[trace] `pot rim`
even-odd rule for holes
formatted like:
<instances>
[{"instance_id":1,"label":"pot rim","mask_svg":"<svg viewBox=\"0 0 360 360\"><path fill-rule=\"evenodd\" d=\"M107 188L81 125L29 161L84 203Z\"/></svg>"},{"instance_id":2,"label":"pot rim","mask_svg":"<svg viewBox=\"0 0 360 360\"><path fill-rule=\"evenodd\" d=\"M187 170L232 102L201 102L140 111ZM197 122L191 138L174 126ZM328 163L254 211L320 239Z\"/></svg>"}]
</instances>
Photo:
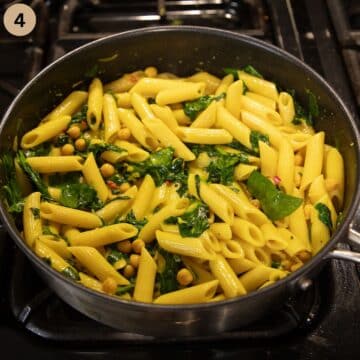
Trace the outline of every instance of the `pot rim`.
<instances>
[{"instance_id":1,"label":"pot rim","mask_svg":"<svg viewBox=\"0 0 360 360\"><path fill-rule=\"evenodd\" d=\"M7 231L20 249L33 263L54 276L60 281L76 287L90 296L95 296L106 302L117 302L126 308L139 308L139 310L164 311L174 311L205 310L230 304L250 301L255 297L259 297L271 292L278 287L291 284L295 285L299 279L307 278L306 274L325 260L330 250L335 247L349 227L353 217L359 206L360 194L358 186L356 192L351 201L346 218L338 227L328 242L318 254L296 271L268 286L245 295L216 302L178 305L163 305L130 301L125 300L89 289L81 284L67 278L46 264L25 244L18 231L9 221L11 217L7 212L4 206L0 202L0 217ZM359 143L360 135L353 116L341 98L322 76L305 63L286 51L273 45L247 35L225 30L203 26L177 25L170 25L159 27L154 26L131 30L109 35L82 45L70 51L45 67L32 79L24 86L14 99L5 113L0 125L0 135L10 119L13 109L32 85L38 81L59 64L70 60L88 48L117 40L134 38L146 36L152 33L167 32L192 32L208 34L229 39L259 48L265 52L271 52L294 65L303 69L305 73L310 73L314 80L322 84L339 105L346 116L356 139L356 152L359 156ZM359 168L356 172L356 183L359 184Z\"/></svg>"}]
</instances>

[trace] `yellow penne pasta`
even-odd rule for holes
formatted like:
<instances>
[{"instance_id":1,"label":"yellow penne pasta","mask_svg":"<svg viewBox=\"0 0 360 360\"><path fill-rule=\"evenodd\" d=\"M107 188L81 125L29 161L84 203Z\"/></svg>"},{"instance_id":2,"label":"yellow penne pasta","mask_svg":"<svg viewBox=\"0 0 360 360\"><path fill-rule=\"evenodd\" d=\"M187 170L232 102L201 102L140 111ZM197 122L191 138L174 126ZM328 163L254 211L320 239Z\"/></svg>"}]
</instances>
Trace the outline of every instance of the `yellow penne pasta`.
<instances>
[{"instance_id":1,"label":"yellow penne pasta","mask_svg":"<svg viewBox=\"0 0 360 360\"><path fill-rule=\"evenodd\" d=\"M182 199L174 203L165 206L153 215L141 230L139 234L139 238L140 238L146 243L152 242L155 238L156 230L159 230L162 222L168 218L172 216L179 216L183 214L188 206L188 202L186 199Z\"/></svg>"},{"instance_id":2,"label":"yellow penne pasta","mask_svg":"<svg viewBox=\"0 0 360 360\"><path fill-rule=\"evenodd\" d=\"M239 119L242 105L241 99L242 101L243 87L243 82L242 80L238 80L234 82L228 87L228 88L226 92L225 104L225 108L235 117Z\"/></svg>"},{"instance_id":3,"label":"yellow penne pasta","mask_svg":"<svg viewBox=\"0 0 360 360\"><path fill-rule=\"evenodd\" d=\"M238 217L235 217L232 225L231 229L234 235L238 238L252 245L257 247L261 247L265 245L266 240L264 238L262 231L257 226L250 222L246 220L242 219Z\"/></svg>"},{"instance_id":4,"label":"yellow penne pasta","mask_svg":"<svg viewBox=\"0 0 360 360\"><path fill-rule=\"evenodd\" d=\"M215 253L205 238L199 237L201 238L182 237L178 234L174 233L169 233L158 230L156 232L156 238L160 246L167 251L173 253L180 255L187 256L207 260L213 259L215 257Z\"/></svg>"},{"instance_id":5,"label":"yellow penne pasta","mask_svg":"<svg viewBox=\"0 0 360 360\"><path fill-rule=\"evenodd\" d=\"M289 93L285 92L280 92L279 96L278 101L279 112L282 119L285 124L288 124L292 122L294 118L295 114L295 109L293 100L292 96Z\"/></svg>"},{"instance_id":6,"label":"yellow penne pasta","mask_svg":"<svg viewBox=\"0 0 360 360\"><path fill-rule=\"evenodd\" d=\"M230 224L217 222L212 224L211 223L209 230L220 240L224 241L231 240L232 238L232 232Z\"/></svg>"},{"instance_id":7,"label":"yellow penne pasta","mask_svg":"<svg viewBox=\"0 0 360 360\"><path fill-rule=\"evenodd\" d=\"M99 251L92 247L84 246L72 246L68 248L75 257L89 272L97 277L101 281L105 281L108 277L114 279L118 285L128 285L129 281L113 268L107 261L100 253Z\"/></svg>"},{"instance_id":8,"label":"yellow penne pasta","mask_svg":"<svg viewBox=\"0 0 360 360\"><path fill-rule=\"evenodd\" d=\"M140 186L136 195L133 203L131 209L136 219L142 219L145 215L150 204L151 199L153 196L155 189L155 183L150 175L146 175Z\"/></svg>"},{"instance_id":9,"label":"yellow penne pasta","mask_svg":"<svg viewBox=\"0 0 360 360\"><path fill-rule=\"evenodd\" d=\"M71 240L71 246L83 246L98 247L120 241L131 238L137 235L138 231L137 228L130 224L124 223L115 224L106 226L99 228L82 232L75 236Z\"/></svg>"},{"instance_id":10,"label":"yellow penne pasta","mask_svg":"<svg viewBox=\"0 0 360 360\"><path fill-rule=\"evenodd\" d=\"M87 157L83 165L82 170L85 179L88 185L92 187L96 190L98 198L103 202L107 200L109 196L109 190L104 180L96 163L93 153L90 153Z\"/></svg>"},{"instance_id":11,"label":"yellow penne pasta","mask_svg":"<svg viewBox=\"0 0 360 360\"><path fill-rule=\"evenodd\" d=\"M61 224L71 225L72 226L86 229L90 229L102 226L102 220L96 215L85 211L74 209L69 208L55 204L47 202L42 202L40 205L40 216L45 219L57 222Z\"/></svg>"},{"instance_id":12,"label":"yellow penne pasta","mask_svg":"<svg viewBox=\"0 0 360 360\"><path fill-rule=\"evenodd\" d=\"M154 137L157 138L162 145L166 147L173 147L175 151L175 155L176 155L182 158L186 161L191 161L195 159L195 156L185 144L179 139L177 135L172 132L162 121L156 118L151 119L149 118L144 118L142 120L147 129L151 132Z\"/></svg>"},{"instance_id":13,"label":"yellow penne pasta","mask_svg":"<svg viewBox=\"0 0 360 360\"><path fill-rule=\"evenodd\" d=\"M37 156L35 157L30 157L25 161L30 165L32 169L40 173L51 173L62 172L81 171L83 167L82 162L82 158L79 156Z\"/></svg>"},{"instance_id":14,"label":"yellow penne pasta","mask_svg":"<svg viewBox=\"0 0 360 360\"><path fill-rule=\"evenodd\" d=\"M176 132L178 125L177 121L174 114L169 106L160 106L156 104L152 104L151 103L150 108L156 117L165 123L168 128L173 132L176 133Z\"/></svg>"},{"instance_id":15,"label":"yellow penne pasta","mask_svg":"<svg viewBox=\"0 0 360 360\"><path fill-rule=\"evenodd\" d=\"M323 162L324 141L325 137L325 132L319 132L312 137L309 141L306 147L306 153L304 165L304 169L301 182L301 189L305 190L315 178L321 174Z\"/></svg>"},{"instance_id":16,"label":"yellow penne pasta","mask_svg":"<svg viewBox=\"0 0 360 360\"><path fill-rule=\"evenodd\" d=\"M103 292L102 283L94 278L82 272L80 272L79 275L80 279L79 282L86 287L96 291Z\"/></svg>"},{"instance_id":17,"label":"yellow penne pasta","mask_svg":"<svg viewBox=\"0 0 360 360\"><path fill-rule=\"evenodd\" d=\"M117 137L118 132L120 129L120 123L118 115L117 105L114 97L110 94L106 93L103 97L103 108L104 130L104 136L105 142L112 143Z\"/></svg>"},{"instance_id":18,"label":"yellow penne pasta","mask_svg":"<svg viewBox=\"0 0 360 360\"><path fill-rule=\"evenodd\" d=\"M215 95L218 96L226 92L229 87L234 80L234 78L232 74L229 74L227 75L221 79L221 81L218 87L215 92Z\"/></svg>"},{"instance_id":19,"label":"yellow penne pasta","mask_svg":"<svg viewBox=\"0 0 360 360\"><path fill-rule=\"evenodd\" d=\"M148 131L142 123L131 110L119 108L118 112L120 120L130 131L132 136L144 147L149 150L157 148L159 144L152 134Z\"/></svg>"},{"instance_id":20,"label":"yellow penne pasta","mask_svg":"<svg viewBox=\"0 0 360 360\"><path fill-rule=\"evenodd\" d=\"M103 84L99 78L94 78L91 83L89 87L88 105L87 116L87 121L88 125L91 129L96 131L99 127L102 120L103 100Z\"/></svg>"},{"instance_id":21,"label":"yellow penne pasta","mask_svg":"<svg viewBox=\"0 0 360 360\"><path fill-rule=\"evenodd\" d=\"M33 192L25 198L24 204L23 215L23 226L24 228L23 232L25 241L29 247L33 246L36 240L42 233L42 224L40 214L40 198L41 196L40 192Z\"/></svg>"},{"instance_id":22,"label":"yellow penne pasta","mask_svg":"<svg viewBox=\"0 0 360 360\"><path fill-rule=\"evenodd\" d=\"M222 128L226 130L238 141L248 148L252 148L250 140L250 136L251 130L247 126L232 115L226 108L221 105L217 106L217 116L215 126L218 128Z\"/></svg>"},{"instance_id":23,"label":"yellow penne pasta","mask_svg":"<svg viewBox=\"0 0 360 360\"><path fill-rule=\"evenodd\" d=\"M278 152L270 146L264 142L260 141L259 144L260 158L261 165L260 167L262 176L263 175L271 178L275 176L278 168Z\"/></svg>"},{"instance_id":24,"label":"yellow penne pasta","mask_svg":"<svg viewBox=\"0 0 360 360\"><path fill-rule=\"evenodd\" d=\"M205 94L208 95L209 94L213 94L219 86L221 81L219 78L209 73L204 71L201 71L196 73L191 76L186 78L187 81L194 82L202 82L206 84L205 90Z\"/></svg>"},{"instance_id":25,"label":"yellow penne pasta","mask_svg":"<svg viewBox=\"0 0 360 360\"><path fill-rule=\"evenodd\" d=\"M275 83L253 76L248 74L243 71L238 71L238 75L239 79L243 80L243 81L249 89L253 92L269 98L275 101L277 101L279 96Z\"/></svg>"},{"instance_id":26,"label":"yellow penne pasta","mask_svg":"<svg viewBox=\"0 0 360 360\"><path fill-rule=\"evenodd\" d=\"M167 293L158 297L154 300L154 304L193 304L201 302L205 302L211 299L214 295L216 291L219 281L217 280L213 280L211 281L205 282L198 285Z\"/></svg>"},{"instance_id":27,"label":"yellow penne pasta","mask_svg":"<svg viewBox=\"0 0 360 360\"><path fill-rule=\"evenodd\" d=\"M248 112L260 117L267 122L275 126L280 126L283 122L283 121L279 113L274 110L269 109L268 107L257 101L249 97L243 96L242 96L240 102L241 100L241 109ZM240 112L239 110L239 114L240 116Z\"/></svg>"},{"instance_id":28,"label":"yellow penne pasta","mask_svg":"<svg viewBox=\"0 0 360 360\"><path fill-rule=\"evenodd\" d=\"M215 123L216 119L217 107L217 103L216 101L212 101L208 107L197 116L195 120L191 123L190 128L211 128Z\"/></svg>"},{"instance_id":29,"label":"yellow penne pasta","mask_svg":"<svg viewBox=\"0 0 360 360\"><path fill-rule=\"evenodd\" d=\"M54 120L65 115L72 115L81 108L81 107L86 101L88 97L88 93L85 91L73 91L54 109L41 121L45 122Z\"/></svg>"},{"instance_id":30,"label":"yellow penne pasta","mask_svg":"<svg viewBox=\"0 0 360 360\"><path fill-rule=\"evenodd\" d=\"M98 215L104 222L108 223L112 221L116 218L124 214L131 206L136 196L138 190L136 186L132 186L132 187L122 194L119 199L114 199L106 204L105 206L100 209L96 211L96 215Z\"/></svg>"},{"instance_id":31,"label":"yellow penne pasta","mask_svg":"<svg viewBox=\"0 0 360 360\"><path fill-rule=\"evenodd\" d=\"M141 302L153 302L153 295L155 284L155 280L157 267L155 262L144 246L141 251L141 254L139 262L139 266L135 285L134 292L134 300Z\"/></svg>"},{"instance_id":32,"label":"yellow penne pasta","mask_svg":"<svg viewBox=\"0 0 360 360\"><path fill-rule=\"evenodd\" d=\"M219 218L223 220L226 224L232 225L234 220L234 210L227 201L223 198L214 190L210 186L203 182L201 182L199 187L200 191L200 197Z\"/></svg>"},{"instance_id":33,"label":"yellow penne pasta","mask_svg":"<svg viewBox=\"0 0 360 360\"><path fill-rule=\"evenodd\" d=\"M58 135L65 130L70 122L71 118L69 115L61 115L58 117L54 118L51 122L47 122L29 131L22 137L21 142L21 147L24 149L29 149L36 146L41 144L53 138Z\"/></svg>"},{"instance_id":34,"label":"yellow penne pasta","mask_svg":"<svg viewBox=\"0 0 360 360\"><path fill-rule=\"evenodd\" d=\"M226 260L222 255L217 254L214 260L209 260L209 266L211 271L215 278L219 280L219 284L224 292L224 293L227 298L231 298L237 296L246 294L246 291L241 282L236 275Z\"/></svg>"},{"instance_id":35,"label":"yellow penne pasta","mask_svg":"<svg viewBox=\"0 0 360 360\"><path fill-rule=\"evenodd\" d=\"M248 97L258 102L272 110L276 110L277 105L276 101L269 98L253 92L249 91L248 90L244 96Z\"/></svg>"},{"instance_id":36,"label":"yellow penne pasta","mask_svg":"<svg viewBox=\"0 0 360 360\"><path fill-rule=\"evenodd\" d=\"M205 144L227 144L231 142L233 138L231 134L227 130L221 129L207 129L201 128L203 129L184 127L177 127L176 134L182 141L186 143Z\"/></svg>"}]
</instances>

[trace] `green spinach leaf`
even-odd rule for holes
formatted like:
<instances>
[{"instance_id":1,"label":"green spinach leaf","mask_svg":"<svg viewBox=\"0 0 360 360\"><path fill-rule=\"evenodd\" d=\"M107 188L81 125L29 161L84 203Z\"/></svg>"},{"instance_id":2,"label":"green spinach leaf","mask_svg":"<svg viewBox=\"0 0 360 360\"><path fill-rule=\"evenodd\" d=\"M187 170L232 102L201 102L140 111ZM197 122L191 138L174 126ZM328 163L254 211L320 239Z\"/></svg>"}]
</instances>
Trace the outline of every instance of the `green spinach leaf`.
<instances>
[{"instance_id":1,"label":"green spinach leaf","mask_svg":"<svg viewBox=\"0 0 360 360\"><path fill-rule=\"evenodd\" d=\"M34 184L45 200L51 200L51 197L48 191L47 187L43 182L39 173L32 169L30 165L27 163L25 155L23 151L19 150L17 154L17 156L18 162L21 167L28 176L32 182Z\"/></svg>"},{"instance_id":2,"label":"green spinach leaf","mask_svg":"<svg viewBox=\"0 0 360 360\"><path fill-rule=\"evenodd\" d=\"M163 258L165 262L165 266L162 272L158 273L157 276L159 283L159 289L161 294L162 294L177 290L179 287L176 277L179 270L182 262L180 256L168 252L161 248L158 248L158 252Z\"/></svg>"},{"instance_id":3,"label":"green spinach leaf","mask_svg":"<svg viewBox=\"0 0 360 360\"><path fill-rule=\"evenodd\" d=\"M103 204L101 202L98 198L95 189L86 184L78 183L68 184L64 185L61 189L61 195L59 201L62 205L68 207L78 209L87 210L91 209L96 210L102 207Z\"/></svg>"},{"instance_id":4,"label":"green spinach leaf","mask_svg":"<svg viewBox=\"0 0 360 360\"><path fill-rule=\"evenodd\" d=\"M16 173L14 161L13 157L9 154L4 154L1 160L3 173L4 175L5 184L2 188L3 193L6 199L9 210L9 212L18 213L22 213L23 209L24 201L21 190L16 180Z\"/></svg>"},{"instance_id":5,"label":"green spinach leaf","mask_svg":"<svg viewBox=\"0 0 360 360\"><path fill-rule=\"evenodd\" d=\"M184 105L184 113L193 121L197 117L199 113L206 109L210 104L213 101L218 101L224 98L226 93L222 93L221 95L215 96L206 95L202 96L196 100L192 101L185 102Z\"/></svg>"},{"instance_id":6,"label":"green spinach leaf","mask_svg":"<svg viewBox=\"0 0 360 360\"><path fill-rule=\"evenodd\" d=\"M299 198L286 194L280 190L267 178L257 171L253 171L248 179L247 184L248 189L252 196L258 199L265 214L273 221L281 219L289 215L297 209L301 204L303 200Z\"/></svg>"},{"instance_id":7,"label":"green spinach leaf","mask_svg":"<svg viewBox=\"0 0 360 360\"><path fill-rule=\"evenodd\" d=\"M327 226L331 233L333 226L331 217L331 213L329 209L325 204L321 203L317 203L315 206L315 208L318 212L318 216L321 222Z\"/></svg>"}]
</instances>

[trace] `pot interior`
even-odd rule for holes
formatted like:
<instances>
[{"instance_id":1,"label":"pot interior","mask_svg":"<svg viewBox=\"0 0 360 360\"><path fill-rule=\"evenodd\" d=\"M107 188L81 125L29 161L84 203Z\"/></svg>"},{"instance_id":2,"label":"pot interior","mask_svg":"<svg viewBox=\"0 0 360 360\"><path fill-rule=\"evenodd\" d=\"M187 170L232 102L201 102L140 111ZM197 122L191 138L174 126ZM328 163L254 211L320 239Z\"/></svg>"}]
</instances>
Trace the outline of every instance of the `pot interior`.
<instances>
[{"instance_id":1,"label":"pot interior","mask_svg":"<svg viewBox=\"0 0 360 360\"><path fill-rule=\"evenodd\" d=\"M239 68L249 64L253 66L268 79L273 81L283 89L294 89L297 97L303 105L307 106L307 90L311 90L316 95L321 112L319 117L315 122L315 129L326 131L326 143L337 146L344 157L345 163L346 188L344 214L354 211L354 205L357 200L358 164L358 139L355 123L337 95L312 71L293 57L273 47L254 39L236 34L213 29L212 28L174 27L151 28L127 32L96 41L72 52L49 66L30 82L14 101L3 119L0 136L0 150L2 154L12 147L14 138L20 139L25 132L37 125L41 118L53 108L74 89L86 89L92 77L98 75L104 83L117 78L126 73L152 66L158 67L159 72L170 72L180 75L191 75L197 71L204 70L220 77L225 75L223 69L227 67ZM4 212L6 219L13 225L13 219ZM1 179L1 187L5 180Z\"/></svg>"}]
</instances>

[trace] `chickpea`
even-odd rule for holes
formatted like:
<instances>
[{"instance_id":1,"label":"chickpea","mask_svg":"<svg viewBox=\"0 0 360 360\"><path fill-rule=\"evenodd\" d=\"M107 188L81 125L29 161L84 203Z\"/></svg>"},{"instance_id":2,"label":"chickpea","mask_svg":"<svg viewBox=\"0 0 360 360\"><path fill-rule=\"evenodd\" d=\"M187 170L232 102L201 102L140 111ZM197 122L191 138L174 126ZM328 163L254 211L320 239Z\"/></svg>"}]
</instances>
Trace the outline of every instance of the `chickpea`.
<instances>
[{"instance_id":1,"label":"chickpea","mask_svg":"<svg viewBox=\"0 0 360 360\"><path fill-rule=\"evenodd\" d=\"M109 294L114 294L117 288L117 284L114 278L110 277L108 277L103 281L102 286L103 291Z\"/></svg>"},{"instance_id":2,"label":"chickpea","mask_svg":"<svg viewBox=\"0 0 360 360\"><path fill-rule=\"evenodd\" d=\"M104 177L108 177L112 176L115 172L115 170L114 166L108 163L104 163L100 168L101 175L102 174Z\"/></svg>"},{"instance_id":3,"label":"chickpea","mask_svg":"<svg viewBox=\"0 0 360 360\"><path fill-rule=\"evenodd\" d=\"M116 247L120 252L128 254L129 253L132 251L132 245L130 241L128 240L124 240L119 242Z\"/></svg>"},{"instance_id":4,"label":"chickpea","mask_svg":"<svg viewBox=\"0 0 360 360\"><path fill-rule=\"evenodd\" d=\"M78 151L82 151L85 150L86 146L86 142L85 139L80 138L75 141L75 147Z\"/></svg>"},{"instance_id":5,"label":"chickpea","mask_svg":"<svg viewBox=\"0 0 360 360\"><path fill-rule=\"evenodd\" d=\"M120 140L128 140L130 138L131 134L130 130L127 128L123 128L118 131L117 136Z\"/></svg>"},{"instance_id":6,"label":"chickpea","mask_svg":"<svg viewBox=\"0 0 360 360\"><path fill-rule=\"evenodd\" d=\"M135 254L131 254L129 259L130 265L131 265L135 268L138 268L140 259L140 255Z\"/></svg>"},{"instance_id":7,"label":"chickpea","mask_svg":"<svg viewBox=\"0 0 360 360\"><path fill-rule=\"evenodd\" d=\"M67 130L67 134L73 139L77 139L80 136L81 132L80 128L78 127L80 126L72 126Z\"/></svg>"},{"instance_id":8,"label":"chickpea","mask_svg":"<svg viewBox=\"0 0 360 360\"><path fill-rule=\"evenodd\" d=\"M187 268L183 268L179 270L176 277L179 284L183 286L189 285L194 279L192 274Z\"/></svg>"},{"instance_id":9,"label":"chickpea","mask_svg":"<svg viewBox=\"0 0 360 360\"><path fill-rule=\"evenodd\" d=\"M135 273L135 269L132 265L128 264L130 265L126 265L123 271L123 275L127 278L128 278L132 277Z\"/></svg>"},{"instance_id":10,"label":"chickpea","mask_svg":"<svg viewBox=\"0 0 360 360\"><path fill-rule=\"evenodd\" d=\"M150 66L146 68L145 68L144 72L147 77L156 77L158 73L157 69L155 67L151 66Z\"/></svg>"},{"instance_id":11,"label":"chickpea","mask_svg":"<svg viewBox=\"0 0 360 360\"><path fill-rule=\"evenodd\" d=\"M73 145L71 144L66 144L62 146L61 151L62 155L73 155L74 151L75 150Z\"/></svg>"},{"instance_id":12,"label":"chickpea","mask_svg":"<svg viewBox=\"0 0 360 360\"><path fill-rule=\"evenodd\" d=\"M141 239L139 238L135 240L132 244L132 248L135 253L140 254L142 249L145 245L144 241Z\"/></svg>"},{"instance_id":13,"label":"chickpea","mask_svg":"<svg viewBox=\"0 0 360 360\"><path fill-rule=\"evenodd\" d=\"M124 183L120 185L119 188L120 192L122 192L122 193L126 191L130 188L130 184L128 183Z\"/></svg>"}]
</instances>

